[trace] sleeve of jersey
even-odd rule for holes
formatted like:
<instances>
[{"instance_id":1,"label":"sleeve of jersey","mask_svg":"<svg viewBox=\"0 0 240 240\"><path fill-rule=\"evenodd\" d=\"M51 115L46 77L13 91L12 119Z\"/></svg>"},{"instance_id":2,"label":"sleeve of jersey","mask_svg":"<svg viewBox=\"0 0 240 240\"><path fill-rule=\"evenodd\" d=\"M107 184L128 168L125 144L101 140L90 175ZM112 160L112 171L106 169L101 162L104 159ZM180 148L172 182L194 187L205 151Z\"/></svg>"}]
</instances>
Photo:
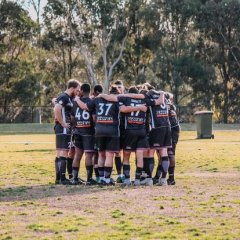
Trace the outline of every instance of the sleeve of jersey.
<instances>
[{"instance_id":1,"label":"sleeve of jersey","mask_svg":"<svg viewBox=\"0 0 240 240\"><path fill-rule=\"evenodd\" d=\"M96 99L93 99L91 100L86 104L89 110L90 111L94 111L95 109L95 105Z\"/></svg>"},{"instance_id":2,"label":"sleeve of jersey","mask_svg":"<svg viewBox=\"0 0 240 240\"><path fill-rule=\"evenodd\" d=\"M145 102L147 106L155 106L155 100L153 99L148 98L144 100L146 101Z\"/></svg>"},{"instance_id":3,"label":"sleeve of jersey","mask_svg":"<svg viewBox=\"0 0 240 240\"><path fill-rule=\"evenodd\" d=\"M120 96L118 98L119 107L123 105L126 105L126 97Z\"/></svg>"},{"instance_id":4,"label":"sleeve of jersey","mask_svg":"<svg viewBox=\"0 0 240 240\"><path fill-rule=\"evenodd\" d=\"M56 101L56 103L57 103L63 106L64 108L68 102L68 100L66 96L62 95L63 96L59 96Z\"/></svg>"}]
</instances>

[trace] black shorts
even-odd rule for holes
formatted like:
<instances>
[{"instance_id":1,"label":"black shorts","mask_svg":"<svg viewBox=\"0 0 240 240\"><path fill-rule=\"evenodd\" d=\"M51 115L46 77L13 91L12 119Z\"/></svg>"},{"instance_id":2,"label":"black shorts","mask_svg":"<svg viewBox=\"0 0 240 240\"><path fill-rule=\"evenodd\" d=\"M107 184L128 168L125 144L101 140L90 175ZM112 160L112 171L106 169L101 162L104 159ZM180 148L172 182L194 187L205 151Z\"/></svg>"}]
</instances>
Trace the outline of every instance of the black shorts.
<instances>
[{"instance_id":1,"label":"black shorts","mask_svg":"<svg viewBox=\"0 0 240 240\"><path fill-rule=\"evenodd\" d=\"M64 128L60 125L62 124L57 123L56 125L55 123L54 130L55 134L68 134L66 135L71 134L71 128Z\"/></svg>"},{"instance_id":2,"label":"black shorts","mask_svg":"<svg viewBox=\"0 0 240 240\"><path fill-rule=\"evenodd\" d=\"M96 142L97 150L101 152L101 151L118 152L120 151L120 138L118 137L96 137Z\"/></svg>"},{"instance_id":3,"label":"black shorts","mask_svg":"<svg viewBox=\"0 0 240 240\"><path fill-rule=\"evenodd\" d=\"M83 136L78 134L74 134L74 138L73 136L74 141L73 142L74 146L84 151L85 152L94 152L94 148L95 140L94 136L90 135L91 136Z\"/></svg>"},{"instance_id":4,"label":"black shorts","mask_svg":"<svg viewBox=\"0 0 240 240\"><path fill-rule=\"evenodd\" d=\"M147 135L145 134L137 134L137 132L136 131L126 130L125 131L123 135L123 141L122 146L123 144L123 150L133 151L143 149L141 150L145 150L150 147L148 142Z\"/></svg>"},{"instance_id":5,"label":"black shorts","mask_svg":"<svg viewBox=\"0 0 240 240\"><path fill-rule=\"evenodd\" d=\"M56 149L58 150L62 149L63 150L69 150L71 147L71 134L56 134Z\"/></svg>"},{"instance_id":6,"label":"black shorts","mask_svg":"<svg viewBox=\"0 0 240 240\"><path fill-rule=\"evenodd\" d=\"M171 140L172 136L171 135L171 131L170 127L164 127L160 128L155 128L150 131L149 136L149 140L150 148L158 149L163 148L169 148L172 146L172 142Z\"/></svg>"},{"instance_id":7,"label":"black shorts","mask_svg":"<svg viewBox=\"0 0 240 240\"><path fill-rule=\"evenodd\" d=\"M125 129L120 129L120 149L122 150L123 149L124 135Z\"/></svg>"}]
</instances>

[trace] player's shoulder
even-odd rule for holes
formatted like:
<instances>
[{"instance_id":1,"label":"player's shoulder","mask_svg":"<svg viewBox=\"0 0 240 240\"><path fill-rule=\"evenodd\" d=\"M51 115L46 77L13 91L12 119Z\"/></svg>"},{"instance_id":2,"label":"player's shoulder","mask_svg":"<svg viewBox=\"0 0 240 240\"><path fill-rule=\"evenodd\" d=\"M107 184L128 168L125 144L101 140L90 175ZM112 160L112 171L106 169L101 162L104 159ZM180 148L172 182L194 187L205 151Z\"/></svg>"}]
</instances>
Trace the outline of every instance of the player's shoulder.
<instances>
[{"instance_id":1,"label":"player's shoulder","mask_svg":"<svg viewBox=\"0 0 240 240\"><path fill-rule=\"evenodd\" d=\"M87 103L93 101L95 98L94 99L89 97L81 97L80 100L85 103Z\"/></svg>"},{"instance_id":2,"label":"player's shoulder","mask_svg":"<svg viewBox=\"0 0 240 240\"><path fill-rule=\"evenodd\" d=\"M60 93L62 94L59 94L56 100L56 103L62 104L68 102L70 98L70 96L64 92Z\"/></svg>"}]
</instances>

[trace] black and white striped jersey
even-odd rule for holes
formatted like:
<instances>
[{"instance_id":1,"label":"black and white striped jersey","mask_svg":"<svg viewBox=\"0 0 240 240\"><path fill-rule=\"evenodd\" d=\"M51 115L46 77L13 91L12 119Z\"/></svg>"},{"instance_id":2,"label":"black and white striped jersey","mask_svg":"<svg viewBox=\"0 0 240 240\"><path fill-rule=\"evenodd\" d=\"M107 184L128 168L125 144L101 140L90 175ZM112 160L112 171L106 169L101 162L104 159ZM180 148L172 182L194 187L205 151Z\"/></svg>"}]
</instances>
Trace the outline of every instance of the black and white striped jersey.
<instances>
[{"instance_id":1,"label":"black and white striped jersey","mask_svg":"<svg viewBox=\"0 0 240 240\"><path fill-rule=\"evenodd\" d=\"M160 105L153 105L149 107L150 113L150 122L151 128L154 128L169 127L170 125L168 110L168 107L166 103L164 103ZM161 94L155 91L149 91L146 95L146 97L152 100L157 100L159 97L160 95Z\"/></svg>"}]
</instances>

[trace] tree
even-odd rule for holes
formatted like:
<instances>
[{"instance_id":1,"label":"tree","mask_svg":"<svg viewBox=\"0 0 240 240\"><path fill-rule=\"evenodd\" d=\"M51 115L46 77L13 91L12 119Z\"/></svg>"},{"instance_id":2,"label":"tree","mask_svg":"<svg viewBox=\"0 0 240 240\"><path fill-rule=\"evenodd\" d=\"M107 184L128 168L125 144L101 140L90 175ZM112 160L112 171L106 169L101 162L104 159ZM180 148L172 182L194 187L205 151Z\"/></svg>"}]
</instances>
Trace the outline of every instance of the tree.
<instances>
[{"instance_id":1,"label":"tree","mask_svg":"<svg viewBox=\"0 0 240 240\"><path fill-rule=\"evenodd\" d=\"M239 113L239 108L235 97L240 94L239 80L240 74L240 50L239 46L240 32L240 20L239 16L240 8L240 3L236 0L225 0L223 1L206 1L206 3L201 6L197 16L197 26L200 30L202 35L205 40L205 45L208 50L206 53L209 59L211 59L211 64L215 66L217 77L218 85L215 99L216 107L221 113L223 122L228 123L231 117Z\"/></svg>"},{"instance_id":2,"label":"tree","mask_svg":"<svg viewBox=\"0 0 240 240\"><path fill-rule=\"evenodd\" d=\"M125 10L127 7L127 1L109 1L103 0L87 1L89 0L81 1L77 0L75 1L61 2L54 0L49 0L46 8L45 9L45 19L47 19L51 12L51 19L55 18L54 24L60 21L65 25L64 28L68 29L75 43L74 48L78 50L83 58L89 78L89 82L92 84L96 84L102 78L104 85L104 90L108 92L109 83L112 78L114 69L122 57L127 37L128 37L129 27L128 18ZM101 65L101 71L96 71L98 70Z\"/></svg>"},{"instance_id":3,"label":"tree","mask_svg":"<svg viewBox=\"0 0 240 240\"><path fill-rule=\"evenodd\" d=\"M9 119L13 120L20 113L22 108L20 107L18 112L14 111L9 111L9 108L19 105L21 106L25 103L34 103L39 99L38 88L38 81L37 77L34 73L34 65L30 58L31 46L30 42L36 31L36 24L31 20L26 11L22 9L20 5L11 1L4 0L0 4L0 77L0 105L2 106L1 119Z\"/></svg>"}]
</instances>

